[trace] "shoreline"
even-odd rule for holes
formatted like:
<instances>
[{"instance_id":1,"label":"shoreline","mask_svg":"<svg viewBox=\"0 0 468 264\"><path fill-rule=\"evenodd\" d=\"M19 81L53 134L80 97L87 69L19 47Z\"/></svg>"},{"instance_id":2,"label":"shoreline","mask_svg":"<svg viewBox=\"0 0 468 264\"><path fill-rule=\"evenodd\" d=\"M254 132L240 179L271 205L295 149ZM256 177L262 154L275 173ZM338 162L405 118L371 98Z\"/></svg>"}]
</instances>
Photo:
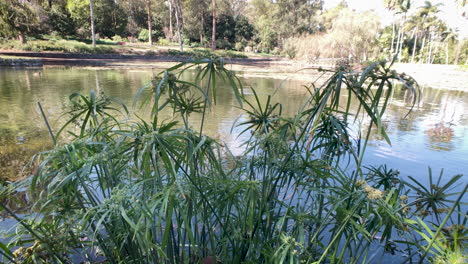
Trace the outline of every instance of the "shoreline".
<instances>
[{"instance_id":1,"label":"shoreline","mask_svg":"<svg viewBox=\"0 0 468 264\"><path fill-rule=\"evenodd\" d=\"M191 57L163 55L143 55L115 53L111 54L84 54L80 53L5 51L0 49L0 59L2 55L7 57L0 60L9 61L0 65L0 67L70 67L112 69L142 69L167 68L181 62L190 61ZM333 65L321 65L292 60L286 58L253 56L249 58L226 58L227 68L237 72L239 76L250 78L264 78L287 79L308 82L315 82L323 73L316 70L320 68L333 68ZM458 65L422 64L395 63L392 69L412 76L423 87L429 87L438 89L468 91L468 71L459 69Z\"/></svg>"}]
</instances>

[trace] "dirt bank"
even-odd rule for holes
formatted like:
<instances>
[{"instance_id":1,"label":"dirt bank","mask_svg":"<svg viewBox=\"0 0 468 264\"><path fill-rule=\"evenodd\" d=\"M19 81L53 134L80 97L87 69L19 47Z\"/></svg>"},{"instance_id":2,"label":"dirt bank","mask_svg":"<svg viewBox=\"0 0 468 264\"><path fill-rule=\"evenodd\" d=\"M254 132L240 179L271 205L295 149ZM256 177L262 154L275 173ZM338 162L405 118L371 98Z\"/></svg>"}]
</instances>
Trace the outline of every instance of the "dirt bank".
<instances>
[{"instance_id":1,"label":"dirt bank","mask_svg":"<svg viewBox=\"0 0 468 264\"><path fill-rule=\"evenodd\" d=\"M415 78L420 85L435 88L445 89L452 90L459 90L468 91L468 71L464 71L459 68L459 66L453 65L425 64L397 64L393 67L399 72L403 72Z\"/></svg>"}]
</instances>

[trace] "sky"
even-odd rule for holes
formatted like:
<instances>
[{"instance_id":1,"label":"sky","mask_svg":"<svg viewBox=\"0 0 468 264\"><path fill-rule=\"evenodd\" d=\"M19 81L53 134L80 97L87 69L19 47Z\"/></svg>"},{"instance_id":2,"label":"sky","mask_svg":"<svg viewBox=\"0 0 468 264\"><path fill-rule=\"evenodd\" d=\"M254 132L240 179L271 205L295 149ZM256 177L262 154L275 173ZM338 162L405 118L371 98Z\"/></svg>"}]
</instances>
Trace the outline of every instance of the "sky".
<instances>
[{"instance_id":1,"label":"sky","mask_svg":"<svg viewBox=\"0 0 468 264\"><path fill-rule=\"evenodd\" d=\"M439 3L443 4L438 8L442 11L438 15L442 20L446 21L447 24L454 29L458 29L460 34L468 38L468 19L464 18L460 15L454 0L430 0L434 4ZM382 24L387 25L391 23L392 19L392 15L385 8L382 0L346 0L349 7L358 11L374 10L382 19ZM341 2L343 0L325 0L325 9L332 8ZM425 0L412 0L412 9L413 11L424 4ZM466 10L468 7L465 7Z\"/></svg>"}]
</instances>

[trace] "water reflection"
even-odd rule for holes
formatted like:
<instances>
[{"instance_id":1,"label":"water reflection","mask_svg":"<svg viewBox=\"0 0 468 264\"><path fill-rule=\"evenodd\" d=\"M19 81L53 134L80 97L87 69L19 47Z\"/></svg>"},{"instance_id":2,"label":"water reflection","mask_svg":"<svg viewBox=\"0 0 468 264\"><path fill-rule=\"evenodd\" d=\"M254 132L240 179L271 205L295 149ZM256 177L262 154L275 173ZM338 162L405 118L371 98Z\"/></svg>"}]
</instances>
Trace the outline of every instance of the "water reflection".
<instances>
[{"instance_id":1,"label":"water reflection","mask_svg":"<svg viewBox=\"0 0 468 264\"><path fill-rule=\"evenodd\" d=\"M45 148L51 142L35 103L41 102L54 129L60 126L64 119L61 115L69 95L75 92L87 94L92 90L120 98L128 105L132 105L134 96L140 87L149 81L156 70L103 70L44 68L39 75L37 71L27 70L0 69L0 169L3 177L11 178L18 173L18 168L26 162L31 154ZM389 167L398 168L404 176L421 174L429 164L435 169L448 168L449 175L468 171L468 137L467 133L468 123L468 92L424 88L421 98L410 114L411 102L404 98L407 91L401 87L394 90L391 102L384 117L384 124L392 144L391 148L377 133L372 135L373 142L368 150L366 162L373 165L387 163ZM243 113L229 87L221 86L218 92L218 104L212 107L204 130L228 144L237 155L242 152L241 143L243 139L238 137L239 129L232 129L234 123ZM305 100L307 92L302 82L289 80L285 81L263 78L244 78L245 87L244 92L251 97L250 87L254 87L263 103L269 94L274 94L272 103L280 102L283 106L283 111L288 115L294 114ZM444 124L452 129L450 136L443 139L431 136L431 129L435 128L436 124ZM190 118L195 126L199 121L200 115L194 114ZM188 72L183 78L190 79L194 76ZM172 113L165 113L167 119L172 118ZM347 98L343 96L342 103L346 102Z\"/></svg>"}]
</instances>

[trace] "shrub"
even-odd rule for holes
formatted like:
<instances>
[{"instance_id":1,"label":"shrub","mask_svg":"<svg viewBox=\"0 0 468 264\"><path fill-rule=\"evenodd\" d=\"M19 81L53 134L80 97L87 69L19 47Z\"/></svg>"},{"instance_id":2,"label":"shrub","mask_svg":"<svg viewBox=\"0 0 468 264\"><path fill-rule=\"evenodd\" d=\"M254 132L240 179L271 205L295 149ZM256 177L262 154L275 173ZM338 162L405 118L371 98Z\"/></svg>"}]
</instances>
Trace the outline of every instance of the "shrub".
<instances>
[{"instance_id":1,"label":"shrub","mask_svg":"<svg viewBox=\"0 0 468 264\"><path fill-rule=\"evenodd\" d=\"M165 38L161 38L158 40L158 44L162 46L168 46L170 45L170 41L167 39Z\"/></svg>"},{"instance_id":2,"label":"shrub","mask_svg":"<svg viewBox=\"0 0 468 264\"><path fill-rule=\"evenodd\" d=\"M150 50L147 51L143 54L146 56L156 56L157 54L157 52Z\"/></svg>"},{"instance_id":3,"label":"shrub","mask_svg":"<svg viewBox=\"0 0 468 264\"><path fill-rule=\"evenodd\" d=\"M111 39L113 40L111 41L118 42L123 42L126 40L119 35L114 35Z\"/></svg>"},{"instance_id":4,"label":"shrub","mask_svg":"<svg viewBox=\"0 0 468 264\"><path fill-rule=\"evenodd\" d=\"M142 41L143 42L147 42L149 39L149 31L147 29L143 28L144 29L141 29L138 35L138 40Z\"/></svg>"},{"instance_id":5,"label":"shrub","mask_svg":"<svg viewBox=\"0 0 468 264\"><path fill-rule=\"evenodd\" d=\"M236 42L234 47L235 49L235 50L239 51L243 51L245 48L245 43L241 42Z\"/></svg>"}]
</instances>

